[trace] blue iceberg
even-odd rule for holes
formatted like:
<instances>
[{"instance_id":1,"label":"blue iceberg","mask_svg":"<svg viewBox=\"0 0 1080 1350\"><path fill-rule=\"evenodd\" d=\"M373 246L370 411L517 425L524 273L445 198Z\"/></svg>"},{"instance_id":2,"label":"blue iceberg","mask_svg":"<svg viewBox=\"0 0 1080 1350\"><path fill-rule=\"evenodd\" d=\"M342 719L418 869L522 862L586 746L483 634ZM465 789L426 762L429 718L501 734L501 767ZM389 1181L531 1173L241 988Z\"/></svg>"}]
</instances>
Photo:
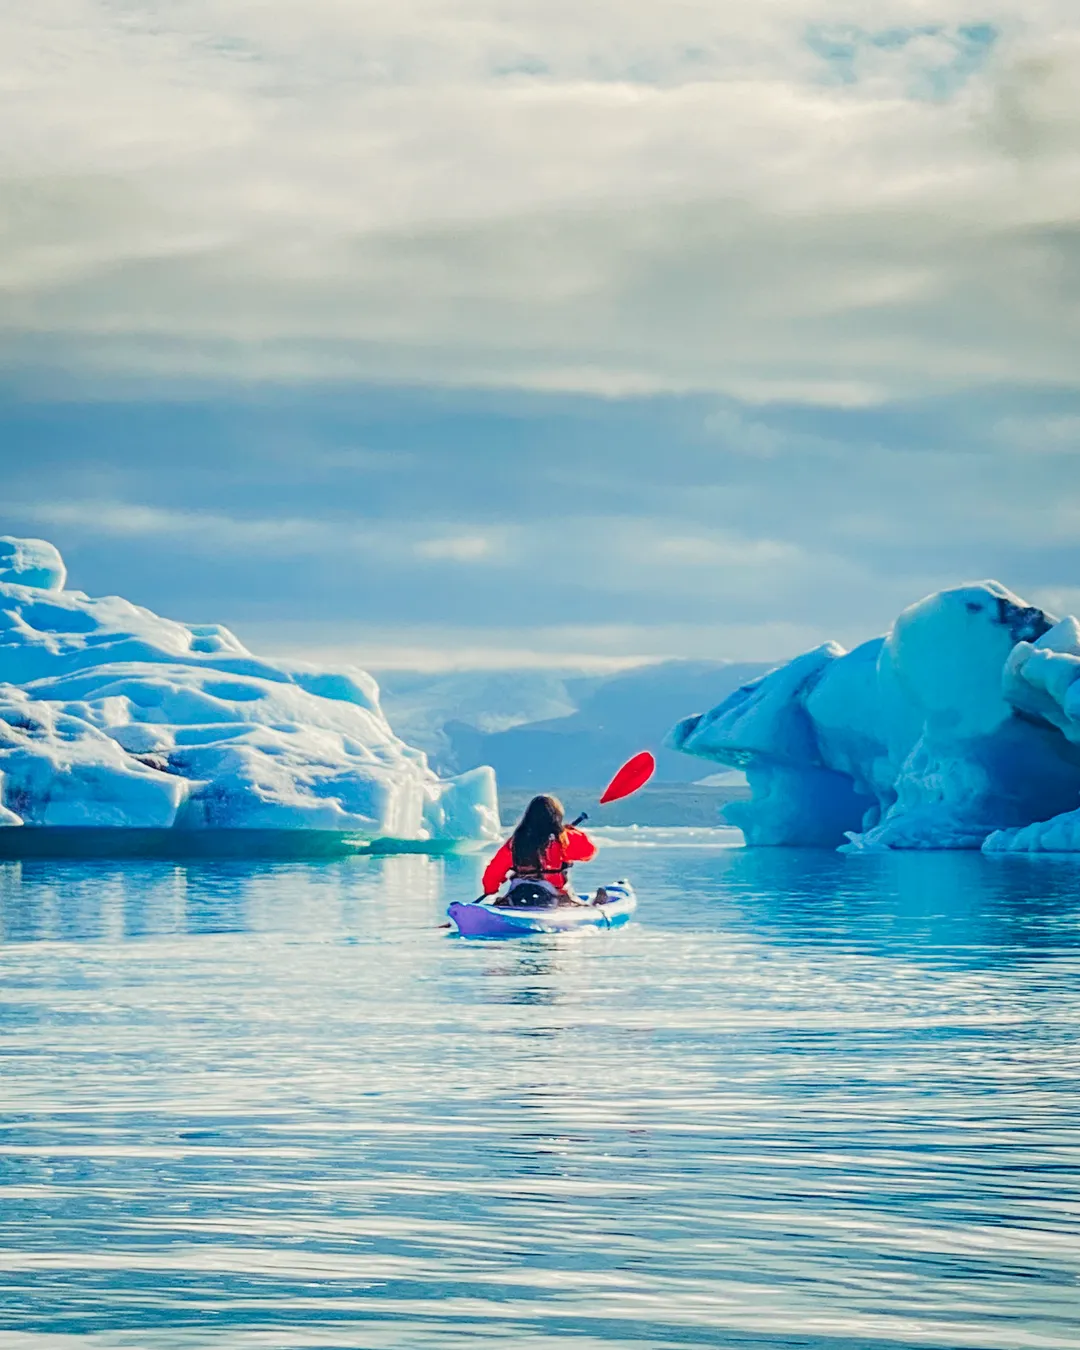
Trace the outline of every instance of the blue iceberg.
<instances>
[{"instance_id":1,"label":"blue iceberg","mask_svg":"<svg viewBox=\"0 0 1080 1350\"><path fill-rule=\"evenodd\" d=\"M380 708L378 687L368 674L355 668L331 669L257 658L226 627L175 623L117 597L95 598L65 588L66 572L58 551L45 541L0 539L0 826L157 831L320 831L416 846L494 839L499 833L494 774L485 768L444 780L431 771L424 754L396 737Z\"/></svg>"},{"instance_id":2,"label":"blue iceberg","mask_svg":"<svg viewBox=\"0 0 1080 1350\"><path fill-rule=\"evenodd\" d=\"M746 771L752 800L727 807L728 820L743 829L748 845L838 847L846 851L896 849L983 849L987 851L1080 851L1080 626L1074 618L1058 620L991 580L935 593L904 611L888 633L849 651L830 642L741 687L709 712L680 721L668 737L670 747Z\"/></svg>"}]
</instances>

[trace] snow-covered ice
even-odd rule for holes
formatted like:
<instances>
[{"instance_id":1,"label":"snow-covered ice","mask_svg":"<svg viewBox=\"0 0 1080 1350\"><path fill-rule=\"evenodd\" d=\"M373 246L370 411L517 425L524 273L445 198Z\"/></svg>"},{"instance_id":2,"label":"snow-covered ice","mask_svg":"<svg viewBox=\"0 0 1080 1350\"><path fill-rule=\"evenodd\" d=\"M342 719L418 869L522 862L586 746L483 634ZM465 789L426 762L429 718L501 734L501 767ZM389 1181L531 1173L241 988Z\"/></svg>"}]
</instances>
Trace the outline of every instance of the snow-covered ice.
<instances>
[{"instance_id":1,"label":"snow-covered ice","mask_svg":"<svg viewBox=\"0 0 1080 1350\"><path fill-rule=\"evenodd\" d=\"M51 543L37 539L21 539L8 536L0 536L0 583L10 583L50 590L61 590L66 581L66 569L59 552Z\"/></svg>"},{"instance_id":2,"label":"snow-covered ice","mask_svg":"<svg viewBox=\"0 0 1080 1350\"><path fill-rule=\"evenodd\" d=\"M1011 652L1005 668L1004 691L1011 705L1024 717L1049 723L1057 729L1071 747L1080 747L1080 623L1070 615L1033 643L1021 642ZM989 852L1080 852L1080 810L1079 806L1046 819L1037 819L1026 825L994 831L982 847Z\"/></svg>"},{"instance_id":3,"label":"snow-covered ice","mask_svg":"<svg viewBox=\"0 0 1080 1350\"><path fill-rule=\"evenodd\" d=\"M671 747L746 771L752 800L728 806L727 817L744 831L748 844L827 846L852 850L983 847L988 851L1080 851L1080 626L1072 617L1058 621L993 581L937 592L905 610L888 634L848 651L831 642L740 688L709 712L680 722L668 737Z\"/></svg>"},{"instance_id":4,"label":"snow-covered ice","mask_svg":"<svg viewBox=\"0 0 1080 1350\"><path fill-rule=\"evenodd\" d=\"M494 774L485 768L442 781L429 769L425 755L397 738L381 712L376 682L356 668L329 669L257 658L228 630L217 625L183 625L115 597L96 599L65 589L66 572L58 551L44 541L0 539L0 825L206 830L221 829L346 831L361 837L405 842L485 840L499 836Z\"/></svg>"}]
</instances>

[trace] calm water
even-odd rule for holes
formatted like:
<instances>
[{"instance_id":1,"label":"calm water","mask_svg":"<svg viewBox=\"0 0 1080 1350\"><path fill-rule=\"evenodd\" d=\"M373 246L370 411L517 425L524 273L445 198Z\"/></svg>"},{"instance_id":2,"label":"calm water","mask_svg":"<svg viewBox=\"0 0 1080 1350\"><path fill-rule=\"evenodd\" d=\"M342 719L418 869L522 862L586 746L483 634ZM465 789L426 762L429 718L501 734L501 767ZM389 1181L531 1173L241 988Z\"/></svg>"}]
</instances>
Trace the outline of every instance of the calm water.
<instances>
[{"instance_id":1,"label":"calm water","mask_svg":"<svg viewBox=\"0 0 1080 1350\"><path fill-rule=\"evenodd\" d=\"M1080 862L964 855L866 857L742 851L645 832L646 847L611 842L585 879L629 875L640 888L639 923L621 932L503 944L464 943L437 930L447 898L474 891L479 862L411 857L302 864L0 864L0 1344L10 1347L476 1347L735 1346L851 1350L861 1347L1077 1347L1080 1343Z\"/></svg>"}]
</instances>

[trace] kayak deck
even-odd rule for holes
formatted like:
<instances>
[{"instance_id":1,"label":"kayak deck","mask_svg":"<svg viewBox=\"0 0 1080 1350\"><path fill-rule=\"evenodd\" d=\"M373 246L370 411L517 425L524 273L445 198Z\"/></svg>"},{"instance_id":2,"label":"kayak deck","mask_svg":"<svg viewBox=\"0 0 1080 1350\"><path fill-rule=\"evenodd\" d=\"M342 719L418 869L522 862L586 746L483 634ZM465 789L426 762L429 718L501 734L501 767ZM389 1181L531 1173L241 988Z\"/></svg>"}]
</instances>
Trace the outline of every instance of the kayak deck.
<instances>
[{"instance_id":1,"label":"kayak deck","mask_svg":"<svg viewBox=\"0 0 1080 1350\"><path fill-rule=\"evenodd\" d=\"M446 911L462 937L499 938L614 928L626 923L636 909L637 899L627 881L621 881L604 887L609 898L606 903L595 905L584 896L578 896L585 903L538 907L512 907L480 902L453 902Z\"/></svg>"}]
</instances>

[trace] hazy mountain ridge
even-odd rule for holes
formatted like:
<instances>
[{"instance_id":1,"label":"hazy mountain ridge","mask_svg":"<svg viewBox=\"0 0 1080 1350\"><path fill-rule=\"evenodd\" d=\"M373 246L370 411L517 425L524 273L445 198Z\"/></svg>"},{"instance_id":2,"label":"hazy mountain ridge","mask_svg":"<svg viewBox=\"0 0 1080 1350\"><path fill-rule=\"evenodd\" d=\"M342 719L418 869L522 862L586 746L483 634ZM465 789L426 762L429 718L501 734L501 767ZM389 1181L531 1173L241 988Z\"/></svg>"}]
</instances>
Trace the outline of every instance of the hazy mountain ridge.
<instances>
[{"instance_id":1,"label":"hazy mountain ridge","mask_svg":"<svg viewBox=\"0 0 1080 1350\"><path fill-rule=\"evenodd\" d=\"M692 757L660 747L665 734L690 711L710 707L770 668L766 663L674 660L601 675L545 670L461 671L436 674L387 670L378 672L383 709L397 733L426 751L438 772L458 772L482 763L494 766L500 787L540 789L562 784L602 785L616 766L637 750L648 747L658 754L657 782L690 783L703 776L701 764Z\"/></svg>"}]
</instances>

